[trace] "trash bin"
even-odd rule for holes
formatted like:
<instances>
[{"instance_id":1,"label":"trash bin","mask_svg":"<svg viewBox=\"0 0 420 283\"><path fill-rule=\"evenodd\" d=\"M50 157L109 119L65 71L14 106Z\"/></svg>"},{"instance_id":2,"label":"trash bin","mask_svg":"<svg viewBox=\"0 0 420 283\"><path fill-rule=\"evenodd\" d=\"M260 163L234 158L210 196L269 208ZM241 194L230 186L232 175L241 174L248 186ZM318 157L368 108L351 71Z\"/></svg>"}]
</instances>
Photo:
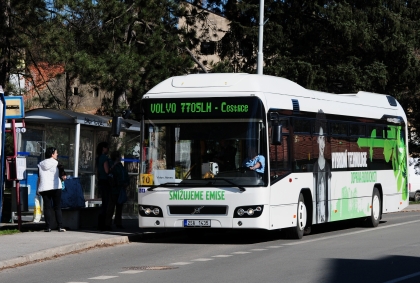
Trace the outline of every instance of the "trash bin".
<instances>
[{"instance_id":1,"label":"trash bin","mask_svg":"<svg viewBox=\"0 0 420 283\"><path fill-rule=\"evenodd\" d=\"M10 194L6 193L8 194L3 194L3 202L2 217L1 222L4 223L9 223L11 220L11 205L12 199L11 194Z\"/></svg>"},{"instance_id":2,"label":"trash bin","mask_svg":"<svg viewBox=\"0 0 420 283\"><path fill-rule=\"evenodd\" d=\"M28 187L20 187L20 204L21 212L28 212ZM11 193L12 191L12 204L11 202L12 208L12 212L17 212L16 193L16 188L12 188Z\"/></svg>"}]
</instances>

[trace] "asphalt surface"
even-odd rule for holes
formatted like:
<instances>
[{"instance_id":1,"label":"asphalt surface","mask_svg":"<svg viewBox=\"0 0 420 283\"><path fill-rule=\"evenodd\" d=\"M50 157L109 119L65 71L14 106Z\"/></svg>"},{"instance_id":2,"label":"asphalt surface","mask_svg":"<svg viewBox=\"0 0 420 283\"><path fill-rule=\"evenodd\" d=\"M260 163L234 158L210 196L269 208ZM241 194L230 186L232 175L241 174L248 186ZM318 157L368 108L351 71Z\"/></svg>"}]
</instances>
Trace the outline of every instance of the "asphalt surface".
<instances>
[{"instance_id":1,"label":"asphalt surface","mask_svg":"<svg viewBox=\"0 0 420 283\"><path fill-rule=\"evenodd\" d=\"M21 226L21 233L0 236L0 270L7 268L11 268L69 254L100 247L129 243L131 241L136 241L159 236L155 233L142 231L138 226L138 219L123 219L123 223L124 229L116 229L112 231L99 231L94 229L88 230L78 230L62 232L55 230L48 233L43 231L45 223L41 222L37 223L31 222L23 222ZM18 229L18 225L9 223L0 223L0 229ZM412 204L402 211L420 211L420 204Z\"/></svg>"}]
</instances>

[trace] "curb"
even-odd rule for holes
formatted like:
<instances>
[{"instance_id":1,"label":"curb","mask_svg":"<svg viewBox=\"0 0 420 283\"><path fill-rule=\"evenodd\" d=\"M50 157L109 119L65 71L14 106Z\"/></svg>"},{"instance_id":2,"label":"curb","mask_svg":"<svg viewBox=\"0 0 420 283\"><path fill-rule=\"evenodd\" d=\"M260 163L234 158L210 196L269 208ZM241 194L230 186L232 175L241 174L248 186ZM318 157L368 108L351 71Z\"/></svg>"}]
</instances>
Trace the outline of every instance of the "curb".
<instances>
[{"instance_id":1,"label":"curb","mask_svg":"<svg viewBox=\"0 0 420 283\"><path fill-rule=\"evenodd\" d=\"M114 238L95 240L89 241L73 244L48 249L33 253L27 255L12 259L3 261L0 262L0 270L11 268L32 263L38 261L51 259L55 257L63 256L68 254L80 252L87 249L110 246L124 244L143 238L139 233L134 235L113 237Z\"/></svg>"}]
</instances>

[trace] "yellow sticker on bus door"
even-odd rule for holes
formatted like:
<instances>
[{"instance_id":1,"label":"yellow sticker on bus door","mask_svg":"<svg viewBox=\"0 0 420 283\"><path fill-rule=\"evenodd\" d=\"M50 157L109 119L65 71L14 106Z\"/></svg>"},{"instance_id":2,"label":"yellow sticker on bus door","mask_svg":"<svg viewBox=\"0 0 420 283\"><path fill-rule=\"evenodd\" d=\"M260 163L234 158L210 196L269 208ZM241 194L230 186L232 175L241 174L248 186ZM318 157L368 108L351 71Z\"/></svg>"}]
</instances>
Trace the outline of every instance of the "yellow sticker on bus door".
<instances>
[{"instance_id":1,"label":"yellow sticker on bus door","mask_svg":"<svg viewBox=\"0 0 420 283\"><path fill-rule=\"evenodd\" d=\"M153 175L151 174L140 174L140 180L139 178L140 184L141 185L153 185Z\"/></svg>"}]
</instances>

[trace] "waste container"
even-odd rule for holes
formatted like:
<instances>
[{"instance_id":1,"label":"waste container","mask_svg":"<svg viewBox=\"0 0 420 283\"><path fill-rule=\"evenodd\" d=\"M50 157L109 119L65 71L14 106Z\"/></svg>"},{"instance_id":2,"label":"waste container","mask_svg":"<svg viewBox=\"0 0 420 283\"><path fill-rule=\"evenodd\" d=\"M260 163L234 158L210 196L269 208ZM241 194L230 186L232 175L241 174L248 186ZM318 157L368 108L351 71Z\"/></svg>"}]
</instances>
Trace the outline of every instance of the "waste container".
<instances>
[{"instance_id":1,"label":"waste container","mask_svg":"<svg viewBox=\"0 0 420 283\"><path fill-rule=\"evenodd\" d=\"M20 202L21 212L28 212L28 187L20 187ZM12 208L12 212L17 212L16 193L16 188L12 188L11 192L12 198L12 204L11 202Z\"/></svg>"},{"instance_id":2,"label":"waste container","mask_svg":"<svg viewBox=\"0 0 420 283\"><path fill-rule=\"evenodd\" d=\"M12 199L11 194L6 193L8 194L3 194L3 205L1 222L4 223L9 223L11 220L11 205Z\"/></svg>"}]
</instances>

